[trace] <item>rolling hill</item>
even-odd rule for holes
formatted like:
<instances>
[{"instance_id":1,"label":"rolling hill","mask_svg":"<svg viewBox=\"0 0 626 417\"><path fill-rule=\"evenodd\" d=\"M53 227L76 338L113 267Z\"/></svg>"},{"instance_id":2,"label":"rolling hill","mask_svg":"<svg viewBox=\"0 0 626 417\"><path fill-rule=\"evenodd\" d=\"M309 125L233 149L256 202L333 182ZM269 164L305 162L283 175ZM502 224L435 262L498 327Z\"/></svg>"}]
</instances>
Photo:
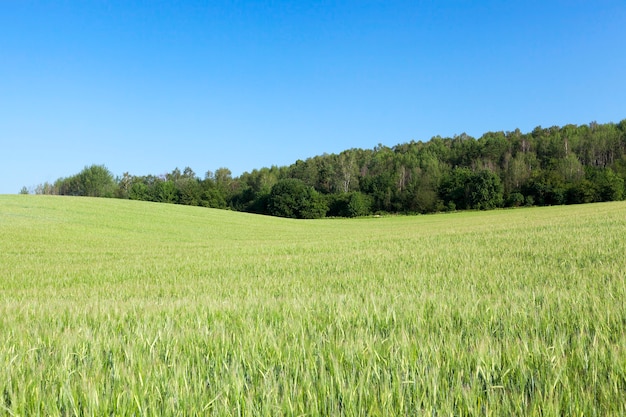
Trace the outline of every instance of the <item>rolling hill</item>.
<instances>
[{"instance_id":1,"label":"rolling hill","mask_svg":"<svg viewBox=\"0 0 626 417\"><path fill-rule=\"evenodd\" d=\"M21 195L0 197L0 415L417 415L426 414L563 415L624 414L626 385L626 284L626 202L411 216L347 219L295 220L204 208L111 199Z\"/></svg>"}]
</instances>

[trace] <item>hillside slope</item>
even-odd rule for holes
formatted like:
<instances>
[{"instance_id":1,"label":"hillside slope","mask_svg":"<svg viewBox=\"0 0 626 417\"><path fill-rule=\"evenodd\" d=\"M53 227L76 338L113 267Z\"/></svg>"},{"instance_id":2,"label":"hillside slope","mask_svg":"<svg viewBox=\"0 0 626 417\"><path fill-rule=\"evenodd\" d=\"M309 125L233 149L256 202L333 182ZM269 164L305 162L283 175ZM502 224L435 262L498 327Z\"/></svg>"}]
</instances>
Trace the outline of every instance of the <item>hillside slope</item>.
<instances>
[{"instance_id":1,"label":"hillside slope","mask_svg":"<svg viewBox=\"0 0 626 417\"><path fill-rule=\"evenodd\" d=\"M482 414L488 411L496 415L623 414L626 385L625 281L626 277L626 202L418 216L303 221L192 207L119 200L41 196L0 196L0 415L181 415L213 414L218 415L357 415Z\"/></svg>"}]
</instances>

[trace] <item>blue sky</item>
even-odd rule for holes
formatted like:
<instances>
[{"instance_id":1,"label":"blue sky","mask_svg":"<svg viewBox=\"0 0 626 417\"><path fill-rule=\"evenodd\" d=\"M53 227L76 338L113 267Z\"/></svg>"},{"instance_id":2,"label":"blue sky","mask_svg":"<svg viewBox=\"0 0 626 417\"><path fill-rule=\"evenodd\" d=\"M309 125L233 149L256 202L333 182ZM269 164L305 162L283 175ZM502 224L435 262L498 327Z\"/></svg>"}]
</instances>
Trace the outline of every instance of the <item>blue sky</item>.
<instances>
[{"instance_id":1,"label":"blue sky","mask_svg":"<svg viewBox=\"0 0 626 417\"><path fill-rule=\"evenodd\" d=\"M4 0L0 5L0 193L17 193L20 189L77 173L88 164L105 164L114 174L157 175L189 166L201 177L207 171L227 166L236 175L266 166L285 165L323 153L337 153L350 148L368 148L465 133L477 137L488 131L532 130L535 126L616 122L626 118L626 4L623 0L515 1L294 1L70 1Z\"/></svg>"}]
</instances>

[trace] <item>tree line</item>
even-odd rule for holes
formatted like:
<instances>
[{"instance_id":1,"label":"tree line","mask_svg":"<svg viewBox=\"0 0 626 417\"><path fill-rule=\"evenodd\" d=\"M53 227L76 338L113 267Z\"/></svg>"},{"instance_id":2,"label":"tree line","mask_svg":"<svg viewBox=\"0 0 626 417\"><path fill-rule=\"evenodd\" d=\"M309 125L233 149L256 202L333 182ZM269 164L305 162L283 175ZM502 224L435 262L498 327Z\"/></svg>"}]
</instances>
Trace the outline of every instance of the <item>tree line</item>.
<instances>
[{"instance_id":1,"label":"tree line","mask_svg":"<svg viewBox=\"0 0 626 417\"><path fill-rule=\"evenodd\" d=\"M87 166L79 174L36 186L35 193L120 198L218 208L295 218L319 218L327 216L353 217L379 213L429 213L458 210L477 209L483 210L504 207L557 205L622 200L626 194L626 119L618 123L556 126L548 128L537 127L531 132L488 132L477 139L465 134L444 138L437 136L426 142L414 141L390 147L379 145L372 149L350 149L337 154L325 154L298 161L288 166L263 167L234 177L228 168L220 168L201 177L190 168L178 169L163 175L134 176L126 173L116 179L104 165Z\"/></svg>"}]
</instances>

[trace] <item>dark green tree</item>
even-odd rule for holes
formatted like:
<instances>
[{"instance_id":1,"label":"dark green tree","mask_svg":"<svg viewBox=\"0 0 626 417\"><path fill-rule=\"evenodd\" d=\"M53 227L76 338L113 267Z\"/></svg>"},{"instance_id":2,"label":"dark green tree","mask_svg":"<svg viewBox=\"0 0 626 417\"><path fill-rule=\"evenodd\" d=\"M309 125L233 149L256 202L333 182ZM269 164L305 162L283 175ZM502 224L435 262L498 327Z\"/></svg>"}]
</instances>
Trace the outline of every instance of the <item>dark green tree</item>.
<instances>
[{"instance_id":1,"label":"dark green tree","mask_svg":"<svg viewBox=\"0 0 626 417\"><path fill-rule=\"evenodd\" d=\"M146 201L151 201L151 191L149 187L145 182L141 181L134 181L130 187L128 194L129 199L133 200Z\"/></svg>"},{"instance_id":2,"label":"dark green tree","mask_svg":"<svg viewBox=\"0 0 626 417\"><path fill-rule=\"evenodd\" d=\"M457 167L450 172L443 180L440 189L440 196L449 209L467 209L471 208L470 199L471 195L470 182L473 175L472 171L468 168L459 168Z\"/></svg>"},{"instance_id":3,"label":"dark green tree","mask_svg":"<svg viewBox=\"0 0 626 417\"><path fill-rule=\"evenodd\" d=\"M165 203L178 203L178 195L175 183L171 180L162 180L160 179L155 182L153 190L153 201Z\"/></svg>"},{"instance_id":4,"label":"dark green tree","mask_svg":"<svg viewBox=\"0 0 626 417\"><path fill-rule=\"evenodd\" d=\"M371 211L372 202L370 197L360 192L351 192L348 199L347 210L347 217L357 217L369 215Z\"/></svg>"},{"instance_id":5,"label":"dark green tree","mask_svg":"<svg viewBox=\"0 0 626 417\"><path fill-rule=\"evenodd\" d=\"M275 216L293 218L308 219L321 218L325 216L328 209L325 199L316 191L311 186L307 186L303 181L293 178L289 178L278 181L272 188L268 198L268 213Z\"/></svg>"},{"instance_id":6,"label":"dark green tree","mask_svg":"<svg viewBox=\"0 0 626 417\"><path fill-rule=\"evenodd\" d=\"M491 209L503 206L503 188L499 176L490 170L481 170L477 172L473 172L468 168L455 168L444 181L442 185L442 197L446 202L450 208L463 209Z\"/></svg>"},{"instance_id":7,"label":"dark green tree","mask_svg":"<svg viewBox=\"0 0 626 417\"><path fill-rule=\"evenodd\" d=\"M92 165L85 168L77 174L66 178L61 178L55 182L56 193L61 195L100 197L112 197L116 194L117 185L111 172L104 165Z\"/></svg>"},{"instance_id":8,"label":"dark green tree","mask_svg":"<svg viewBox=\"0 0 626 417\"><path fill-rule=\"evenodd\" d=\"M594 184L597 191L597 195L595 201L616 201L623 200L624 196L624 180L620 177L610 168L602 169L598 169L588 168L589 175L588 176L590 180Z\"/></svg>"},{"instance_id":9,"label":"dark green tree","mask_svg":"<svg viewBox=\"0 0 626 417\"><path fill-rule=\"evenodd\" d=\"M490 170L482 170L470 176L469 184L470 200L469 204L471 208L484 210L497 208L503 206L503 188L499 176Z\"/></svg>"},{"instance_id":10,"label":"dark green tree","mask_svg":"<svg viewBox=\"0 0 626 417\"><path fill-rule=\"evenodd\" d=\"M530 196L534 204L542 206L547 205L561 205L567 202L567 195L568 189L565 181L561 174L555 171L545 170L537 170L524 187L522 191L526 198Z\"/></svg>"},{"instance_id":11,"label":"dark green tree","mask_svg":"<svg viewBox=\"0 0 626 417\"><path fill-rule=\"evenodd\" d=\"M116 189L116 184L112 173L103 165L92 165L86 168L78 174L79 181L82 185L82 188L85 196L98 197L113 197Z\"/></svg>"},{"instance_id":12,"label":"dark green tree","mask_svg":"<svg viewBox=\"0 0 626 417\"><path fill-rule=\"evenodd\" d=\"M366 216L372 213L371 212L372 200L370 196L360 192L351 192L347 193L335 194L328 197L329 206L328 215L335 217L355 217Z\"/></svg>"},{"instance_id":13,"label":"dark green tree","mask_svg":"<svg viewBox=\"0 0 626 417\"><path fill-rule=\"evenodd\" d=\"M197 178L184 177L177 180L175 184L178 192L178 200L179 204L195 206L201 205L203 189L201 184Z\"/></svg>"}]
</instances>

